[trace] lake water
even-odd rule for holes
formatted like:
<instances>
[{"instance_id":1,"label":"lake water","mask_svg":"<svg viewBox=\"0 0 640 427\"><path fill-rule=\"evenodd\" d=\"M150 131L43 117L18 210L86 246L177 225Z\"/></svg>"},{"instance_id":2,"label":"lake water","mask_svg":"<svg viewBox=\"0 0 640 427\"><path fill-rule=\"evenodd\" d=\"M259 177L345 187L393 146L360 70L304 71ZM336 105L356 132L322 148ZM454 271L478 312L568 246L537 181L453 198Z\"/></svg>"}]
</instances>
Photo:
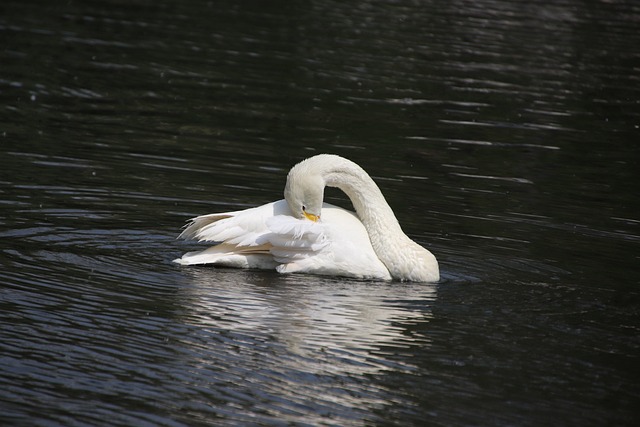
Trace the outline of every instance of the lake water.
<instances>
[{"instance_id":1,"label":"lake water","mask_svg":"<svg viewBox=\"0 0 640 427\"><path fill-rule=\"evenodd\" d=\"M640 6L634 1L417 1L303 2L213 1L58 2L5 0L0 8L0 424L34 426L363 425L637 425L640 412ZM245 208L281 198L287 171L295 162L321 152L340 154L362 165L378 183L408 234L439 257L443 279L437 284L371 282L267 272L175 266L170 260L200 245L174 240L187 219L200 214ZM327 191L330 202L350 206L340 191Z\"/></svg>"}]
</instances>

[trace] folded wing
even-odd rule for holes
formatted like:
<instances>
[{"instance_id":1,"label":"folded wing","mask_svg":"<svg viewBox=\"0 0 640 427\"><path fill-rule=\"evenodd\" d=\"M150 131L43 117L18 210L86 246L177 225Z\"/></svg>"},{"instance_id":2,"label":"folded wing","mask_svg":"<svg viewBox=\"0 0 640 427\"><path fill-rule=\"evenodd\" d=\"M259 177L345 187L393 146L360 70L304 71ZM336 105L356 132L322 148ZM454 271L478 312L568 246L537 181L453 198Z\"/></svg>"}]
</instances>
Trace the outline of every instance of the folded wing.
<instances>
[{"instance_id":1,"label":"folded wing","mask_svg":"<svg viewBox=\"0 0 640 427\"><path fill-rule=\"evenodd\" d=\"M367 232L355 214L329 204L323 204L321 221L317 222L297 219L292 216L285 199L257 207L239 211L199 216L191 220L179 237L204 242L213 242L218 244L202 251L188 253L174 261L183 265L206 264L229 267L275 269L282 273L301 272L363 278L390 279L389 272L373 251Z\"/></svg>"}]
</instances>

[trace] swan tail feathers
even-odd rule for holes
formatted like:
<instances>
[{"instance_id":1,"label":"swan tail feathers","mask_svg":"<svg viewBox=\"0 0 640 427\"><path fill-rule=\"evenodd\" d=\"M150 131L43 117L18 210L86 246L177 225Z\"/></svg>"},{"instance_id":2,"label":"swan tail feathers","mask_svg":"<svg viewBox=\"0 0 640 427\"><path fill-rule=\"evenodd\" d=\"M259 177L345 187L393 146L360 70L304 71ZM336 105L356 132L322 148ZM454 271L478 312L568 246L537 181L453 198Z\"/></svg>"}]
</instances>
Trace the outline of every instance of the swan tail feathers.
<instances>
[{"instance_id":1,"label":"swan tail feathers","mask_svg":"<svg viewBox=\"0 0 640 427\"><path fill-rule=\"evenodd\" d=\"M240 248L225 244L221 244L201 251L188 252L179 258L172 261L182 265L196 265L209 264L220 267L245 268L274 269L277 265L269 251L268 245L264 245L259 247L248 247Z\"/></svg>"},{"instance_id":2,"label":"swan tail feathers","mask_svg":"<svg viewBox=\"0 0 640 427\"><path fill-rule=\"evenodd\" d=\"M232 213L227 213L223 214L209 214L200 216L190 219L178 237L178 239L193 240L203 240L203 232L210 228L219 221L225 219L232 217Z\"/></svg>"}]
</instances>

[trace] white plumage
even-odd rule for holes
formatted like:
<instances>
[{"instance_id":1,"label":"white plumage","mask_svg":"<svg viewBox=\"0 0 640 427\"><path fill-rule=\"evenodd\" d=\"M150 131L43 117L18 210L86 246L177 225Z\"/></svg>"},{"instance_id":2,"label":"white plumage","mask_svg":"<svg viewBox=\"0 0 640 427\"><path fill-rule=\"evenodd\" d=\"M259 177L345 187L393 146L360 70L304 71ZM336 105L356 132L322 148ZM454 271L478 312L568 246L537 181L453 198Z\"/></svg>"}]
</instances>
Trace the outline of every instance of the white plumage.
<instances>
[{"instance_id":1,"label":"white plumage","mask_svg":"<svg viewBox=\"0 0 640 427\"><path fill-rule=\"evenodd\" d=\"M188 253L174 261L183 265L206 264L228 267L274 269L281 273L305 273L388 280L392 279L422 281L439 281L438 265L434 255L408 238L402 231L394 215L374 181L355 163L335 155L318 155L299 163L289 173L285 190L285 199L241 211L205 215L193 218L179 237L218 244L202 251ZM323 190L326 185L340 188L351 198L357 214L323 202Z\"/></svg>"}]
</instances>

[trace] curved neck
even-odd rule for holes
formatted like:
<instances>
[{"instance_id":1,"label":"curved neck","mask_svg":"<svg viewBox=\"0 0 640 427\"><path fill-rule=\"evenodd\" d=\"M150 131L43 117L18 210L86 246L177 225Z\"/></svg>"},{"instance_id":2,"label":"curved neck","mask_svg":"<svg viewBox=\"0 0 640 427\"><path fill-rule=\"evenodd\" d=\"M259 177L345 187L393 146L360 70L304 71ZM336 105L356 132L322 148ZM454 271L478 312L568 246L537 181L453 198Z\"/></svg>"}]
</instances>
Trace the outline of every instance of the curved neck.
<instances>
[{"instance_id":1,"label":"curved neck","mask_svg":"<svg viewBox=\"0 0 640 427\"><path fill-rule=\"evenodd\" d=\"M379 259L387 268L392 277L400 280L439 281L439 271L437 261L431 253L407 237L402 230L391 208L373 179L359 166L351 161L335 155L321 154L305 160L294 166L289 173L285 190L285 196L293 212L302 207L298 217L302 217L305 211L304 205L298 203L312 203L313 210L319 214L323 199L323 191L326 186L339 188L349 197L361 221L365 228L374 251Z\"/></svg>"},{"instance_id":2,"label":"curved neck","mask_svg":"<svg viewBox=\"0 0 640 427\"><path fill-rule=\"evenodd\" d=\"M334 162L330 168L323 173L323 177L327 186L339 188L350 198L358 216L367 230L373 247L380 259L386 264L385 259L386 248L398 241L398 237L402 236L409 240L402 231L397 219L378 186L368 174L358 165L345 159Z\"/></svg>"},{"instance_id":3,"label":"curved neck","mask_svg":"<svg viewBox=\"0 0 640 427\"><path fill-rule=\"evenodd\" d=\"M371 227L375 229L380 228L383 224L385 229L393 229L400 228L399 224L391 208L377 185L370 176L365 173L360 174L341 171L334 171L325 176L326 186L338 188L344 192L350 199L355 209L357 214L367 229ZM385 230L370 230L376 232Z\"/></svg>"}]
</instances>

